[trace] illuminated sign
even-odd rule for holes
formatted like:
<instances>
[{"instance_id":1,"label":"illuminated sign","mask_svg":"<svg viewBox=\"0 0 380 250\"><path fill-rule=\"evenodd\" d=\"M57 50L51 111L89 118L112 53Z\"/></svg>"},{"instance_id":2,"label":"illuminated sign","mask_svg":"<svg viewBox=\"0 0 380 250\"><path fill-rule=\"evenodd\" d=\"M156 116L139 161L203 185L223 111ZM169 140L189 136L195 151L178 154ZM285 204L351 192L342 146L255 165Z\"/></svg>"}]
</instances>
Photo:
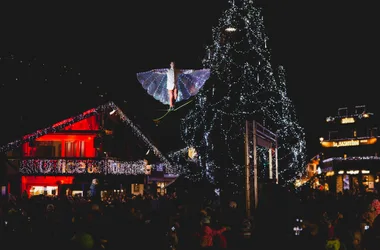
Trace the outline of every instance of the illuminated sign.
<instances>
[{"instance_id":1,"label":"illuminated sign","mask_svg":"<svg viewBox=\"0 0 380 250\"><path fill-rule=\"evenodd\" d=\"M51 175L59 174L63 175L82 174L101 174L108 175L106 174L117 175L128 175L145 174L146 168L146 161L129 162L125 162L107 159L108 160L82 159L71 160L67 159L25 159L20 161L20 173L28 175L38 174Z\"/></svg>"},{"instance_id":2,"label":"illuminated sign","mask_svg":"<svg viewBox=\"0 0 380 250\"><path fill-rule=\"evenodd\" d=\"M343 118L341 119L341 123L344 124L355 123L355 119L352 117L346 117L348 118Z\"/></svg>"},{"instance_id":3,"label":"illuminated sign","mask_svg":"<svg viewBox=\"0 0 380 250\"><path fill-rule=\"evenodd\" d=\"M343 141L333 142L333 147L341 147L354 146L358 146L360 145L360 141L358 140L351 140L347 141Z\"/></svg>"},{"instance_id":4,"label":"illuminated sign","mask_svg":"<svg viewBox=\"0 0 380 250\"><path fill-rule=\"evenodd\" d=\"M353 146L370 145L376 143L377 139L378 138L371 138L369 139L357 139L353 140L335 141L322 141L321 144L324 147L348 147Z\"/></svg>"}]
</instances>

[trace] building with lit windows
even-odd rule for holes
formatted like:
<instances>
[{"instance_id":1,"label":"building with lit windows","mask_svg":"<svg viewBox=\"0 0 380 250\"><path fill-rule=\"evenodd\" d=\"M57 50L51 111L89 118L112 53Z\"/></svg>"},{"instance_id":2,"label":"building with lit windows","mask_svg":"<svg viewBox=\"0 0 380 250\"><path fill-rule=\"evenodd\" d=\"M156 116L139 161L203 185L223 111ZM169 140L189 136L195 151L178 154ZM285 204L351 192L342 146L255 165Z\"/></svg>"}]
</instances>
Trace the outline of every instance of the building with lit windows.
<instances>
[{"instance_id":1,"label":"building with lit windows","mask_svg":"<svg viewBox=\"0 0 380 250\"><path fill-rule=\"evenodd\" d=\"M294 184L297 188L302 186L306 183L307 183L311 180L317 175L320 168L318 168L320 164L320 156L319 154L310 159L310 161L306 164L304 173L303 174L300 178L296 179Z\"/></svg>"},{"instance_id":2,"label":"building with lit windows","mask_svg":"<svg viewBox=\"0 0 380 250\"><path fill-rule=\"evenodd\" d=\"M377 122L373 113L367 111L366 106L356 106L351 110L347 108L339 108L337 116L330 116L326 118L326 134L320 138L321 154L320 168L319 170L323 175L325 179L318 182L329 191L342 192L345 190L349 190L357 192L372 191L376 189L379 181L380 169L380 147Z\"/></svg>"},{"instance_id":3,"label":"building with lit windows","mask_svg":"<svg viewBox=\"0 0 380 250\"><path fill-rule=\"evenodd\" d=\"M127 116L113 102L90 109L76 116L63 120L48 127L23 136L21 139L10 142L0 148L0 152L5 154L1 167L6 169L6 181L2 183L2 193L25 194L29 196L44 194L53 196L68 194L76 194L85 196L93 179L99 180L101 190L111 190L115 192L124 192L134 194L142 194L146 188L147 176L151 176L158 182L160 191L169 183L174 180L176 176L167 177L164 172L169 169L170 163L166 158ZM153 156L148 159L156 162L148 162L146 151L151 151ZM129 130L135 139L126 135L125 130Z\"/></svg>"}]
</instances>

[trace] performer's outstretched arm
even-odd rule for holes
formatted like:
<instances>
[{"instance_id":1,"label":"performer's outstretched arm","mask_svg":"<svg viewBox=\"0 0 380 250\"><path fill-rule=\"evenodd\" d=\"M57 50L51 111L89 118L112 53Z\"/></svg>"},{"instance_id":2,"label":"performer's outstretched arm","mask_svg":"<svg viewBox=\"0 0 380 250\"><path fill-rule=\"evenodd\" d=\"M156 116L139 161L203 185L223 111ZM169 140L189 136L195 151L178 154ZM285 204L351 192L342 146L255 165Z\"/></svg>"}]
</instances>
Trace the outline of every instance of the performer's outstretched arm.
<instances>
[{"instance_id":1,"label":"performer's outstretched arm","mask_svg":"<svg viewBox=\"0 0 380 250\"><path fill-rule=\"evenodd\" d=\"M157 74L167 74L167 71L163 71L162 69L158 70L160 69L155 69L151 70L151 71Z\"/></svg>"}]
</instances>

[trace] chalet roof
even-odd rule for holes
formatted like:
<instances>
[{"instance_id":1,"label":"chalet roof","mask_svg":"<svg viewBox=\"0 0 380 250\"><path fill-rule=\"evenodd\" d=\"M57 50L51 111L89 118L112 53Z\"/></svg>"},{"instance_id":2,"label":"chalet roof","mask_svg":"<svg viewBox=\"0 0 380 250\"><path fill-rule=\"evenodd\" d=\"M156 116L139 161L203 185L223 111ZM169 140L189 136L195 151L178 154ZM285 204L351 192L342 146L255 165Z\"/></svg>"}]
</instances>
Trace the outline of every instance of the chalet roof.
<instances>
[{"instance_id":1,"label":"chalet roof","mask_svg":"<svg viewBox=\"0 0 380 250\"><path fill-rule=\"evenodd\" d=\"M17 136L1 146L0 147L0 153L9 151L13 149L17 148L26 142L32 141L42 136L50 133L54 133L74 123L82 120L101 112L106 112L110 113L112 111L117 115L123 123L131 129L134 134L140 138L149 149L153 151L155 155L159 158L161 162L165 163L167 165L172 165L169 161L158 149L150 140L149 138L145 136L138 126L134 124L132 120L127 117L126 114L113 102L111 101L104 104L98 106L94 108L88 108L85 112L74 115L68 118L63 120L59 122L49 123L54 125L46 126L42 126L32 132L27 133L20 133L23 130L11 129L9 130L14 132L12 133L5 133L5 136L1 138L11 138L15 134L19 133ZM45 114L43 121L49 120L51 119L46 119L46 116L51 118L55 115L50 116L50 112L46 110L48 112L41 112ZM37 122L33 125L40 124L41 123ZM34 117L35 120L39 118ZM27 128L30 130L30 127ZM23 131L27 131L26 129ZM23 134L23 136L19 135Z\"/></svg>"}]
</instances>

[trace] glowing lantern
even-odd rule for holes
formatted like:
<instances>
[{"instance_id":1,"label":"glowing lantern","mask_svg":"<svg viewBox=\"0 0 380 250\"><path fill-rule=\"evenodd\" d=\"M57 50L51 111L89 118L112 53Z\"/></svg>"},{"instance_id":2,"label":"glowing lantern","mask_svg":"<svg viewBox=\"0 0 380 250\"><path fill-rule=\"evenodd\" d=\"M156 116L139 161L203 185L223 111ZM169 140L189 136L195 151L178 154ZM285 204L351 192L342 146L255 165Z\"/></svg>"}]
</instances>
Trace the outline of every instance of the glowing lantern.
<instances>
[{"instance_id":1,"label":"glowing lantern","mask_svg":"<svg viewBox=\"0 0 380 250\"><path fill-rule=\"evenodd\" d=\"M195 159L193 158L197 157L197 153L195 149L192 147L188 149L188 157L191 159Z\"/></svg>"}]
</instances>

